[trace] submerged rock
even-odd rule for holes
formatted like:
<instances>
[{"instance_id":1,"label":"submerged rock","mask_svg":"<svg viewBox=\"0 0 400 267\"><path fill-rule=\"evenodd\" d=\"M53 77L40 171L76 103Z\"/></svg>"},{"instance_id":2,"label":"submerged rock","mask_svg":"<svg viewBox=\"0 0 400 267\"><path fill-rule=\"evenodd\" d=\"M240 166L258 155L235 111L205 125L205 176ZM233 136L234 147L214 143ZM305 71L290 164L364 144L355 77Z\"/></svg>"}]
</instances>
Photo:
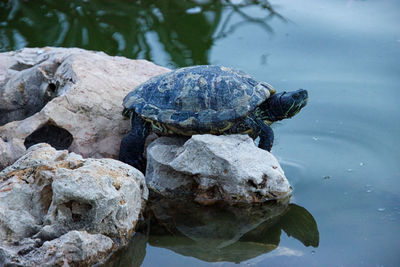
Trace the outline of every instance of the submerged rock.
<instances>
[{"instance_id":1,"label":"submerged rock","mask_svg":"<svg viewBox=\"0 0 400 267\"><path fill-rule=\"evenodd\" d=\"M76 48L26 48L12 52L0 53L0 170L11 164L25 153L26 149L33 144L45 142L58 149L67 149L84 157L105 158L117 158L120 140L130 129L129 121L122 118L122 101L125 95L138 85L153 76L170 71L145 60L133 60L122 57L112 57L100 52L94 52Z\"/></svg>"},{"instance_id":2,"label":"submerged rock","mask_svg":"<svg viewBox=\"0 0 400 267\"><path fill-rule=\"evenodd\" d=\"M84 159L79 155L64 150L59 152L47 144L39 144L28 149L27 153L12 165L0 172L0 261L31 266L31 262L35 263L49 259L47 253L53 253L55 263L59 261L65 251L69 251L64 258L66 262L77 260L81 264L90 264L95 257L99 261L115 248L126 243L127 239L131 236L148 195L144 177L142 173L130 166L112 159ZM35 254L38 258L32 258Z\"/></svg>"},{"instance_id":3,"label":"submerged rock","mask_svg":"<svg viewBox=\"0 0 400 267\"><path fill-rule=\"evenodd\" d=\"M199 203L207 205L220 201L225 201L233 203L240 202L252 203L282 198L290 194L292 190L278 162L272 154L255 146L253 140L246 135L236 135L218 136L207 134L193 136L188 140L182 138L162 137L151 143L147 150L147 161L146 180L148 188L161 195L169 198L184 197L192 198Z\"/></svg>"}]
</instances>

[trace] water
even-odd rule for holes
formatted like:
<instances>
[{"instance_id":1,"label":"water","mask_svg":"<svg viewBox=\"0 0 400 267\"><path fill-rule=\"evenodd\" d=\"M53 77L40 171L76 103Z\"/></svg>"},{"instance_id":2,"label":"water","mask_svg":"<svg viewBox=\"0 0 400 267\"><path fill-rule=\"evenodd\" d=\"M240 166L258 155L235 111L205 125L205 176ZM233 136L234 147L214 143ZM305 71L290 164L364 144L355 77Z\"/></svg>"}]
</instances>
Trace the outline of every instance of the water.
<instances>
[{"instance_id":1,"label":"water","mask_svg":"<svg viewBox=\"0 0 400 267\"><path fill-rule=\"evenodd\" d=\"M276 219L271 225L259 224L269 230L262 233L275 242L255 240L266 248L251 258L240 260L241 265L264 266L399 266L400 262L400 130L399 111L400 85L400 3L396 1L316 0L302 1L290 0L240 4L242 2L192 1L99 1L0 1L0 51L7 51L29 46L49 46L80 47L133 58L146 58L158 64L172 68L196 64L218 64L240 68L260 79L267 81L279 90L294 90L302 87L309 91L309 105L294 118L274 125L276 140L272 151L278 158L295 190L291 202L311 214L316 223L319 234L318 246L306 246L298 239L283 232L270 232L281 224L281 219ZM149 236L137 234L132 245L123 252L115 265L126 266L205 266L209 265L230 266L234 264L225 254L214 258L223 262L210 263L190 249L188 233L178 227L182 231L173 235L151 231ZM253 251L252 243L242 241L250 238L251 230L232 244L240 245L241 251ZM214 241L208 237L202 244Z\"/></svg>"}]
</instances>

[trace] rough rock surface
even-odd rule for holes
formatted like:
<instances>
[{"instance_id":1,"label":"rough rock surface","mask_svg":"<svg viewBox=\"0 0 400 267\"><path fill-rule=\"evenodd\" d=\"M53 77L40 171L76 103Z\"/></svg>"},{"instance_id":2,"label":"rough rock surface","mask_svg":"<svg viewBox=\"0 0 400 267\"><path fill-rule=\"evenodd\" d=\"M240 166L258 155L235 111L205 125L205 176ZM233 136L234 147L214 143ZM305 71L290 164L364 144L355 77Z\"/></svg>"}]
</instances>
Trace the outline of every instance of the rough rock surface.
<instances>
[{"instance_id":1,"label":"rough rock surface","mask_svg":"<svg viewBox=\"0 0 400 267\"><path fill-rule=\"evenodd\" d=\"M71 231L59 238L49 241L44 242L42 246L37 249L30 252L25 256L23 264L26 266L65 266L66 261L71 266L78 265L83 263L87 266L93 265L99 262L99 260L108 256L113 247L113 242L109 237L99 234L89 234L85 231Z\"/></svg>"},{"instance_id":2,"label":"rough rock surface","mask_svg":"<svg viewBox=\"0 0 400 267\"><path fill-rule=\"evenodd\" d=\"M250 203L282 198L291 193L291 187L278 162L272 154L255 146L253 140L246 135L236 135L218 136L206 134L204 135L194 135L188 140L180 138L162 137L151 143L147 150L147 159L146 182L150 189L168 198L183 197L192 197L201 204L211 204L220 200L230 202L243 202Z\"/></svg>"},{"instance_id":3,"label":"rough rock surface","mask_svg":"<svg viewBox=\"0 0 400 267\"><path fill-rule=\"evenodd\" d=\"M50 259L44 254L51 247L55 254L53 260L58 261L63 253L68 250L66 261L76 259L86 264L95 256L100 261L106 252L125 243L127 239L133 232L144 203L148 196L148 192L143 174L132 167L121 162L111 159L85 159L74 153L70 153L66 150L58 151L47 144L39 144L29 148L26 154L13 164L0 172L0 262L12 262L30 266L29 261L37 261ZM31 255L36 255L40 258L32 259ZM69 251L68 246L76 247ZM97 246L98 241L103 243ZM95 253L98 248L100 253Z\"/></svg>"},{"instance_id":4,"label":"rough rock surface","mask_svg":"<svg viewBox=\"0 0 400 267\"><path fill-rule=\"evenodd\" d=\"M95 52L74 48L26 48L12 52L0 53L0 170L10 165L17 159L24 154L26 148L35 143L46 142L59 149L67 149L84 157L105 158L115 158L118 154L120 140L125 133L129 131L129 121L122 118L122 101L125 95L141 83L153 76L170 71L145 60L132 60L121 57L112 57L100 52Z\"/></svg>"}]
</instances>

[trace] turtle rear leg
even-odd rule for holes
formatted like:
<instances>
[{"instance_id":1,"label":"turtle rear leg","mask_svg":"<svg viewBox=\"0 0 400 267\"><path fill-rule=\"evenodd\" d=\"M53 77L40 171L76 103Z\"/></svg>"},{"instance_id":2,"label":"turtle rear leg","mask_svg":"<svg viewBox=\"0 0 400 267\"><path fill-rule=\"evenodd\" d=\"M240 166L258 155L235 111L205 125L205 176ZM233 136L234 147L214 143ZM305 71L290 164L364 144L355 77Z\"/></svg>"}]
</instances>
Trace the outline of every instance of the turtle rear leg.
<instances>
[{"instance_id":1,"label":"turtle rear leg","mask_svg":"<svg viewBox=\"0 0 400 267\"><path fill-rule=\"evenodd\" d=\"M259 128L259 137L260 139L259 144L259 148L269 151L271 151L272 145L273 147L274 138L274 134L272 128L261 120L258 120L256 121Z\"/></svg>"},{"instance_id":2,"label":"turtle rear leg","mask_svg":"<svg viewBox=\"0 0 400 267\"><path fill-rule=\"evenodd\" d=\"M120 146L119 160L130 165L143 172L144 172L145 168L145 164L143 156L145 141L150 131L150 128L147 122L141 118L141 117L134 113L131 118L131 131L122 138Z\"/></svg>"}]
</instances>

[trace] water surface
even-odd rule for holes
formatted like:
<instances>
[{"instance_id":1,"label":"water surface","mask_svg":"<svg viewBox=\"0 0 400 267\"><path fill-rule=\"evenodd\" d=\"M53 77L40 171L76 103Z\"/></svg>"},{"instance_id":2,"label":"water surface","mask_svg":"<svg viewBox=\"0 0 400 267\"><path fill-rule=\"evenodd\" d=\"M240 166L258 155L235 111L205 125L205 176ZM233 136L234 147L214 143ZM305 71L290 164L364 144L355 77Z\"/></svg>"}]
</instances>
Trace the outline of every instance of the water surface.
<instances>
[{"instance_id":1,"label":"water surface","mask_svg":"<svg viewBox=\"0 0 400 267\"><path fill-rule=\"evenodd\" d=\"M144 58L170 68L199 64L218 64L240 68L260 79L267 81L279 90L307 89L309 93L309 105L294 118L274 125L276 140L272 151L278 158L295 190L290 203L307 211L315 220L319 234L319 243L312 245L284 232L263 232L274 241L274 246L249 258L230 261L228 257L215 257L209 262L195 253L174 249L177 239L163 234L162 245L156 242L161 240L160 233L148 236L137 234L135 243L121 255L120 266L206 266L211 264L229 266L237 262L244 265L265 266L399 266L400 262L400 123L399 119L400 73L400 2L393 0L379 1L325 0L298 1L294 0L249 2L242 5L240 1L225 2L211 1L98 1L4 1L0 3L0 51L7 51L29 46L51 46L80 47L133 58ZM189 241L183 229L182 244ZM243 251L249 248L250 243L243 242Z\"/></svg>"}]
</instances>

